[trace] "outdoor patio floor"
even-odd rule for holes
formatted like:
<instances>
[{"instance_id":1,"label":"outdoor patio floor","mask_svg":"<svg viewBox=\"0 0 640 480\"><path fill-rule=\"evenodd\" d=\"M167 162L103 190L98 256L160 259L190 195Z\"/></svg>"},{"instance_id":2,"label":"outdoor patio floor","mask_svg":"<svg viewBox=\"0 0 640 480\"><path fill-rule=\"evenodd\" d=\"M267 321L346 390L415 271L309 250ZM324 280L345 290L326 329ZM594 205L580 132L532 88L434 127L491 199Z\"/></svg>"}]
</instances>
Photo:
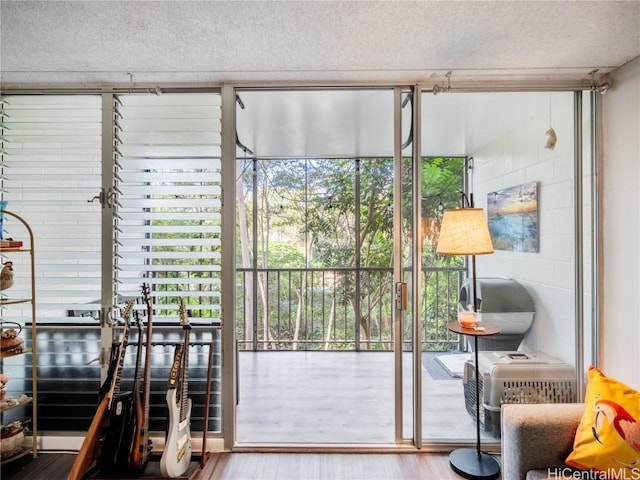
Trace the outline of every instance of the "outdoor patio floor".
<instances>
[{"instance_id":1,"label":"outdoor patio floor","mask_svg":"<svg viewBox=\"0 0 640 480\"><path fill-rule=\"evenodd\" d=\"M237 442L241 445L362 445L385 446L394 444L394 357L392 352L267 352L239 352L239 400L237 414ZM425 443L475 443L475 422L465 409L462 378L445 375L431 376L423 364L423 438ZM403 355L404 413L403 437L410 438L412 433L411 355L407 353ZM482 432L483 440L495 442L500 440Z\"/></svg>"}]
</instances>

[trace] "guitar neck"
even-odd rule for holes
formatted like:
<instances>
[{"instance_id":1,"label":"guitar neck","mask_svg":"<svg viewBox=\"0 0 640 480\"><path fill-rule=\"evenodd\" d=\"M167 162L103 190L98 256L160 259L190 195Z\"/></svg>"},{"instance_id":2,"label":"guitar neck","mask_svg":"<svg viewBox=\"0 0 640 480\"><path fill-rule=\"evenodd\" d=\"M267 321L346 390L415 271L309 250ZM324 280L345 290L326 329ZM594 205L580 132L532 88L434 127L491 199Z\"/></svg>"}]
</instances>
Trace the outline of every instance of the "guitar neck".
<instances>
[{"instance_id":1,"label":"guitar neck","mask_svg":"<svg viewBox=\"0 0 640 480\"><path fill-rule=\"evenodd\" d=\"M150 400L151 349L152 327L152 307L149 295L149 286L143 283L143 295L147 310L147 322L145 336L145 356L141 415L135 441L136 446L133 451L135 469L144 469L147 462L149 451L149 422Z\"/></svg>"},{"instance_id":2,"label":"guitar neck","mask_svg":"<svg viewBox=\"0 0 640 480\"><path fill-rule=\"evenodd\" d=\"M145 350L145 363L142 394L143 410L142 429L140 439L140 443L146 443L146 439L148 436L148 430L150 406L150 357L150 346L147 346Z\"/></svg>"},{"instance_id":3,"label":"guitar neck","mask_svg":"<svg viewBox=\"0 0 640 480\"><path fill-rule=\"evenodd\" d=\"M117 396L120 391L121 378L124 362L124 353L128 340L129 327L125 324L125 331L124 329L122 340L119 347L118 356L118 360L116 369L114 373L110 390L108 394L109 409L111 409L113 399Z\"/></svg>"},{"instance_id":4,"label":"guitar neck","mask_svg":"<svg viewBox=\"0 0 640 480\"><path fill-rule=\"evenodd\" d=\"M186 418L188 410L188 371L189 349L189 335L191 327L188 324L184 326L185 333L183 357L183 365L181 383L181 397L180 420L184 421Z\"/></svg>"},{"instance_id":5,"label":"guitar neck","mask_svg":"<svg viewBox=\"0 0 640 480\"><path fill-rule=\"evenodd\" d=\"M108 399L108 408L111 409L113 399L119 394L122 372L124 363L125 351L127 345L129 334L129 317L133 304L133 300L128 300L121 314L124 320L124 329L120 345L118 351L118 359L116 368L114 372L110 389L107 395Z\"/></svg>"},{"instance_id":6,"label":"guitar neck","mask_svg":"<svg viewBox=\"0 0 640 480\"><path fill-rule=\"evenodd\" d=\"M151 349L152 327L152 310L150 300L147 298L147 317L145 354L144 375L143 392L145 427L145 431L149 430L146 427L148 425L150 404L150 386L151 364Z\"/></svg>"}]
</instances>

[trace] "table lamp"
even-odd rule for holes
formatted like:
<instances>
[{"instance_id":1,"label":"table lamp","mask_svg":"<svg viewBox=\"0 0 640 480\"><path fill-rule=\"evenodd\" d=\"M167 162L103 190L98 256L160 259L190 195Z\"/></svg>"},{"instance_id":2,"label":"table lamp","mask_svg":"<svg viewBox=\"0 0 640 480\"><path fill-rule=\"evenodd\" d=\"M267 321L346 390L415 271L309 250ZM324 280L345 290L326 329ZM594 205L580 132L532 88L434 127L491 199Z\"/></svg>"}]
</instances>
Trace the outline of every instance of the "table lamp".
<instances>
[{"instance_id":1,"label":"table lamp","mask_svg":"<svg viewBox=\"0 0 640 480\"><path fill-rule=\"evenodd\" d=\"M436 252L445 255L470 255L472 262L473 309L477 321L479 306L477 295L476 264L475 255L490 254L494 252L493 246L484 213L481 208L474 208L472 194L468 198L462 193L463 208L445 211L441 225ZM480 432L479 370L478 365L478 348L476 335L475 339L476 409L476 449L458 449L453 451L449 458L450 464L454 471L466 478L473 479L488 479L497 478L500 471L499 464L495 458L481 451ZM468 206L464 207L465 200Z\"/></svg>"}]
</instances>

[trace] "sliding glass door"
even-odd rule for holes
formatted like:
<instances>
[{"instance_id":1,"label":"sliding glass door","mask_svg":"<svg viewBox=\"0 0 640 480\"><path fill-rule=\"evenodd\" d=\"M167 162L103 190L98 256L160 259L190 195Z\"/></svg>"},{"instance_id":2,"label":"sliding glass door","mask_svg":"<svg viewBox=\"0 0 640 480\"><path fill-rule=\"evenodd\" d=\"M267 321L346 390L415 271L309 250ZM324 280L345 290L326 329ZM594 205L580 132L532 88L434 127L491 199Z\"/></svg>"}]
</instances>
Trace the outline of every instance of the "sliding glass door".
<instances>
[{"instance_id":1,"label":"sliding glass door","mask_svg":"<svg viewBox=\"0 0 640 480\"><path fill-rule=\"evenodd\" d=\"M236 315L239 381L237 419L237 439L240 444L392 444L394 440L394 377L393 276L394 230L394 94L392 90L237 90L236 210L237 214Z\"/></svg>"},{"instance_id":2,"label":"sliding glass door","mask_svg":"<svg viewBox=\"0 0 640 480\"><path fill-rule=\"evenodd\" d=\"M583 161L574 149L581 127L574 122L577 103L573 92L513 93L457 93L440 95L424 92L422 96L422 221L424 226L422 243L423 341L423 436L426 442L457 442L474 440L476 433L476 386L479 390L482 441L498 444L500 437L500 407L502 403L548 403L577 401L576 368L577 349L581 347L577 327L583 320L575 308L580 291L576 279L584 275L574 244L581 236L576 214L583 206L576 192L576 165ZM497 325L501 331L498 335L482 340L479 345L479 378L475 378L472 343L447 331L446 322L457 319L458 311L468 305L472 289L465 257L442 257L434 254L439 220L444 209L461 207L460 191L473 196L475 206L484 209L496 252L477 257L478 295L481 300L482 321Z\"/></svg>"}]
</instances>

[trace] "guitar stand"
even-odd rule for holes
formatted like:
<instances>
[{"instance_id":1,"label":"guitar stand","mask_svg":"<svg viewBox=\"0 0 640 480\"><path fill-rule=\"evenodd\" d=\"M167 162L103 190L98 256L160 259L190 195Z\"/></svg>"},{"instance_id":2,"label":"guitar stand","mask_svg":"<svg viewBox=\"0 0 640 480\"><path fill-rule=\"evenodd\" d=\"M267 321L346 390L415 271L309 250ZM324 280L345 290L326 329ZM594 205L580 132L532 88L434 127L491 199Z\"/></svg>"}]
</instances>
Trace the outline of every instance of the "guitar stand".
<instances>
[{"instance_id":1,"label":"guitar stand","mask_svg":"<svg viewBox=\"0 0 640 480\"><path fill-rule=\"evenodd\" d=\"M201 342L190 342L190 346L208 346L208 360L204 416L203 421L202 444L202 451L199 460L197 455L193 455L192 459L186 472L182 475L174 478L186 480L195 480L200 474L211 457L210 453L206 450L207 446L207 435L209 418L211 385L213 356L213 341ZM160 464L160 456L152 455L149 459L147 466L142 474L133 478L140 479L164 479L161 473ZM110 476L102 474L95 465L81 478L86 479L100 479L127 480L126 477L118 476ZM176 345L176 342L151 342L151 346L161 345L164 346ZM128 341L123 343L127 345Z\"/></svg>"},{"instance_id":2,"label":"guitar stand","mask_svg":"<svg viewBox=\"0 0 640 480\"><path fill-rule=\"evenodd\" d=\"M147 467L142 475L131 478L140 479L152 479L165 480L161 473L160 466L160 456L156 457L152 457L149 461ZM193 480L197 478L201 470L200 462L197 460L192 460L185 474L173 478L187 480ZM83 477L88 480L92 479L109 480L128 480L121 476L106 476L97 471L92 474Z\"/></svg>"}]
</instances>

